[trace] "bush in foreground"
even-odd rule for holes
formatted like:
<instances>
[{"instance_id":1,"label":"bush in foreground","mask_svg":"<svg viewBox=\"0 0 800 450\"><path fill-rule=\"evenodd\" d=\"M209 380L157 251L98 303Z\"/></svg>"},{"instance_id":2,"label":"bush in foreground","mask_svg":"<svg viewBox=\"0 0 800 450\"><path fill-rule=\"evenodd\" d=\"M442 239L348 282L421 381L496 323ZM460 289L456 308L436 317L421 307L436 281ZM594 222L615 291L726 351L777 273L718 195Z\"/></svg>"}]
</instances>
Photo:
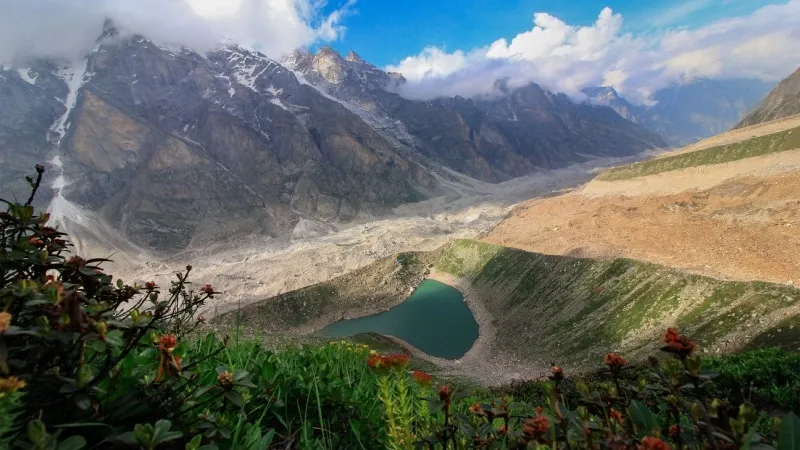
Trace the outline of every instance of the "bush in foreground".
<instances>
[{"instance_id":1,"label":"bush in foreground","mask_svg":"<svg viewBox=\"0 0 800 450\"><path fill-rule=\"evenodd\" d=\"M554 366L549 380L538 384L542 394L519 401L501 393L496 396L453 388L420 371L411 371L407 354L380 355L364 345L341 341L324 346L273 353L254 343L203 335L203 318L196 315L206 300L219 294L208 284L196 290L189 281L190 266L164 289L151 282L131 285L115 279L98 266L104 260L85 260L69 254L65 235L47 225L48 216L34 214L31 197L25 204L8 202L7 212L0 214L0 301L0 448L75 450L85 448L199 449L349 448L640 448L645 449L762 447L799 448L800 422L791 412L779 421L747 401L733 404L715 397L723 394L736 401L730 387L767 373L750 359L737 363L742 373L720 370L723 390L714 386L712 373L704 372L693 341L669 329L662 349L667 357L653 360L650 369L631 370L622 355L608 354L602 381L569 380L562 369ZM38 178L29 180L35 195L45 169L37 166ZM772 396L792 400L783 389Z\"/></svg>"}]
</instances>

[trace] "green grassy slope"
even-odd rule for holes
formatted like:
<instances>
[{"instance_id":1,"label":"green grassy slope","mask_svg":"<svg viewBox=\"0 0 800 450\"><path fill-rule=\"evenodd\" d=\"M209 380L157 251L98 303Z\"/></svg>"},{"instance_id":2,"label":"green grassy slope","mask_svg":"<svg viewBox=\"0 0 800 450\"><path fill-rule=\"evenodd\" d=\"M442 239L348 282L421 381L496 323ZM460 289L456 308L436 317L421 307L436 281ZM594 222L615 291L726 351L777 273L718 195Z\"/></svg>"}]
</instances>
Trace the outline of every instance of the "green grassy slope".
<instances>
[{"instance_id":1,"label":"green grassy slope","mask_svg":"<svg viewBox=\"0 0 800 450\"><path fill-rule=\"evenodd\" d=\"M597 180L612 181L630 179L675 170L704 165L724 163L757 156L800 148L800 127L776 133L754 138L734 144L720 146L677 155L609 169L602 172L596 177Z\"/></svg>"},{"instance_id":2,"label":"green grassy slope","mask_svg":"<svg viewBox=\"0 0 800 450\"><path fill-rule=\"evenodd\" d=\"M356 317L366 304L384 309L401 302L408 294L409 288L419 282L432 263L437 270L470 280L475 293L492 316L496 335L492 350L514 359L544 364L555 362L574 367L594 366L608 350L620 351L633 358L648 355L667 327L674 326L696 339L702 348L714 353L739 350L747 347L777 345L794 349L800 347L800 334L791 325L796 322L800 290L785 286L760 282L728 282L682 272L657 265L627 259L599 260L537 254L470 240L457 240L433 252L406 254L407 265L398 265L394 258L388 258L327 283L288 293L245 308L238 317L246 328L273 331L308 331L345 316ZM220 317L217 322L233 323L234 314Z\"/></svg>"},{"instance_id":3,"label":"green grassy slope","mask_svg":"<svg viewBox=\"0 0 800 450\"><path fill-rule=\"evenodd\" d=\"M787 325L780 338L769 337L767 315L788 313L785 320L796 320L795 313L800 297L800 290L784 286L759 282L728 282L682 272L653 264L626 259L596 260L536 254L475 241L458 240L442 249L436 263L437 269L469 279L495 320L498 348L516 358L566 361L579 365L585 361L595 360L610 348L634 354L658 340L667 326L676 326L693 337L706 349L723 351L740 349L755 341L759 346L777 344L795 348L800 344L800 336L791 337Z\"/></svg>"}]
</instances>

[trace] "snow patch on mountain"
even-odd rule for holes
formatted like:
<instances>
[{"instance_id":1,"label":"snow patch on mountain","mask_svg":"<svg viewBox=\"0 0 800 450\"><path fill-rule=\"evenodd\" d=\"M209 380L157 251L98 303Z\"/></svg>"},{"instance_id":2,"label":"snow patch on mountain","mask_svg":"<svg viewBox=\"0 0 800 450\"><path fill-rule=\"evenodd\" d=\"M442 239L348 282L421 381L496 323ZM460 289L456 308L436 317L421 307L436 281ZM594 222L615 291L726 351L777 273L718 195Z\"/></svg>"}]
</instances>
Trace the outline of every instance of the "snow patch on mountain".
<instances>
[{"instance_id":1,"label":"snow patch on mountain","mask_svg":"<svg viewBox=\"0 0 800 450\"><path fill-rule=\"evenodd\" d=\"M31 70L32 69L24 68L18 68L17 71L21 78L26 82L32 85L35 85L38 77L38 74L34 74L34 77L30 76Z\"/></svg>"},{"instance_id":2,"label":"snow patch on mountain","mask_svg":"<svg viewBox=\"0 0 800 450\"><path fill-rule=\"evenodd\" d=\"M91 74L86 72L88 60L83 60L60 67L54 74L63 80L68 85L68 92L66 97L63 101L67 111L51 126L50 130L60 135L56 144L56 148L58 148L69 126L69 117L77 102L80 89L87 80L91 79Z\"/></svg>"}]
</instances>

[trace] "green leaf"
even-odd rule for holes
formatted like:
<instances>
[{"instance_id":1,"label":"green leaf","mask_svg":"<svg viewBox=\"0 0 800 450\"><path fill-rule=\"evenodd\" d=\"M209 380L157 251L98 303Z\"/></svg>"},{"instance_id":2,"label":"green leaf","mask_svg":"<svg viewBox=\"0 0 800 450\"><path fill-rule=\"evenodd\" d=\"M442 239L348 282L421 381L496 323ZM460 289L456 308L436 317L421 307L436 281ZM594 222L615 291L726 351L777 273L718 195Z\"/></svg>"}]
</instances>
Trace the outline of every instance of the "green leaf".
<instances>
[{"instance_id":1,"label":"green leaf","mask_svg":"<svg viewBox=\"0 0 800 450\"><path fill-rule=\"evenodd\" d=\"M135 436L134 432L130 431L117 436L117 440L127 444L134 445L138 442Z\"/></svg>"},{"instance_id":2,"label":"green leaf","mask_svg":"<svg viewBox=\"0 0 800 450\"><path fill-rule=\"evenodd\" d=\"M91 400L89 396L84 393L80 393L75 396L74 400L77 407L83 410L88 410L91 406Z\"/></svg>"},{"instance_id":3,"label":"green leaf","mask_svg":"<svg viewBox=\"0 0 800 450\"><path fill-rule=\"evenodd\" d=\"M642 436L649 435L653 430L658 428L658 424L656 416L641 402L635 400L632 401L629 409L629 413L634 424L636 434L641 437Z\"/></svg>"},{"instance_id":4,"label":"green leaf","mask_svg":"<svg viewBox=\"0 0 800 450\"><path fill-rule=\"evenodd\" d=\"M35 443L43 440L47 435L46 429L44 423L40 420L36 419L29 422L27 426L27 434L30 440Z\"/></svg>"},{"instance_id":5,"label":"green leaf","mask_svg":"<svg viewBox=\"0 0 800 450\"><path fill-rule=\"evenodd\" d=\"M236 406L240 408L242 408L244 404L244 398L238 392L234 391L228 391L223 395Z\"/></svg>"},{"instance_id":6,"label":"green leaf","mask_svg":"<svg viewBox=\"0 0 800 450\"><path fill-rule=\"evenodd\" d=\"M115 347L122 347L123 343L123 335L122 331L118 330L112 330L107 333L106 338L106 342Z\"/></svg>"},{"instance_id":7,"label":"green leaf","mask_svg":"<svg viewBox=\"0 0 800 450\"><path fill-rule=\"evenodd\" d=\"M794 413L789 412L782 418L778 435L778 450L800 450L800 420Z\"/></svg>"},{"instance_id":8,"label":"green leaf","mask_svg":"<svg viewBox=\"0 0 800 450\"><path fill-rule=\"evenodd\" d=\"M72 436L59 443L57 450L79 450L85 448L87 444L84 438L80 436Z\"/></svg>"},{"instance_id":9,"label":"green leaf","mask_svg":"<svg viewBox=\"0 0 800 450\"><path fill-rule=\"evenodd\" d=\"M155 429L156 433L163 433L168 431L171 427L171 421L164 419L162 419L157 421L155 425Z\"/></svg>"},{"instance_id":10,"label":"green leaf","mask_svg":"<svg viewBox=\"0 0 800 450\"><path fill-rule=\"evenodd\" d=\"M199 450L202 438L202 436L200 435L196 435L191 441L186 444L185 449L186 450Z\"/></svg>"},{"instance_id":11,"label":"green leaf","mask_svg":"<svg viewBox=\"0 0 800 450\"><path fill-rule=\"evenodd\" d=\"M442 401L438 400L429 400L428 405L429 412L430 414L434 414L442 410L445 404Z\"/></svg>"}]
</instances>

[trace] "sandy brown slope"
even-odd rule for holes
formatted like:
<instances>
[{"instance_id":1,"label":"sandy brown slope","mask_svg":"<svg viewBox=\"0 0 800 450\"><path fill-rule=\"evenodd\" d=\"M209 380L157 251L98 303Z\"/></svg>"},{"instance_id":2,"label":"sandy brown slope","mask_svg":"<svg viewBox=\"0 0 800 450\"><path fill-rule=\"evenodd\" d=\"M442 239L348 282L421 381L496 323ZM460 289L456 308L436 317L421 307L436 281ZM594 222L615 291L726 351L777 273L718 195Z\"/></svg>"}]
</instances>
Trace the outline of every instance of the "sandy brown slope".
<instances>
[{"instance_id":1,"label":"sandy brown slope","mask_svg":"<svg viewBox=\"0 0 800 450\"><path fill-rule=\"evenodd\" d=\"M488 242L541 253L595 257L629 257L726 279L768 281L800 285L800 149L778 154L746 159L726 164L701 166L629 180L610 182L591 182L582 189L556 197L537 199L521 204L512 214L484 238Z\"/></svg>"}]
</instances>

